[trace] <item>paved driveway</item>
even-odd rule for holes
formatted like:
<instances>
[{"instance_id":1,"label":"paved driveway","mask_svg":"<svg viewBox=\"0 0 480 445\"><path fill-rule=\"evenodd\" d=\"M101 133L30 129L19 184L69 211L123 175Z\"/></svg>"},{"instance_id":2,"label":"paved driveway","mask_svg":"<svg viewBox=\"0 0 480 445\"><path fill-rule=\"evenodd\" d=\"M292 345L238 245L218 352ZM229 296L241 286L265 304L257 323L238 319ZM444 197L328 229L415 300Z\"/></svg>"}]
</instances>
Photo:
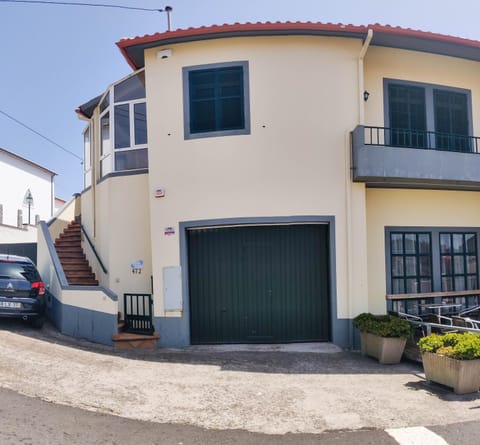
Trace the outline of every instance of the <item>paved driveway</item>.
<instances>
[{"instance_id":1,"label":"paved driveway","mask_svg":"<svg viewBox=\"0 0 480 445\"><path fill-rule=\"evenodd\" d=\"M336 348L323 348L319 345L310 345L304 353L290 345L290 352L265 350L252 351L247 348L193 348L181 351L166 350L148 351L116 351L111 348L61 336L48 324L40 333L17 323L0 321L0 386L28 395L57 403L125 417L156 422L188 424L217 429L244 429L250 431L281 434L289 432L316 433L334 429L384 428L440 424L479 419L480 400L477 395L458 396L446 390L426 384L420 366L414 363L386 366L352 352L335 352Z\"/></svg>"}]
</instances>

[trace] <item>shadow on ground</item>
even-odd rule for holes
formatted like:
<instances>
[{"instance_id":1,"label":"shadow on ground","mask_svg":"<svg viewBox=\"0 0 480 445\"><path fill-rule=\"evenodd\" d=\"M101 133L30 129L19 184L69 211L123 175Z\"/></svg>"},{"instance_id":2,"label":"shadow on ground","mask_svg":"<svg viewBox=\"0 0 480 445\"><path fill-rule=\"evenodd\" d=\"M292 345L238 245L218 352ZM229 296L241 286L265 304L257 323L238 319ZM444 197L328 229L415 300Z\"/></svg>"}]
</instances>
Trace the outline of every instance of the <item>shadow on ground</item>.
<instances>
[{"instance_id":1,"label":"shadow on ground","mask_svg":"<svg viewBox=\"0 0 480 445\"><path fill-rule=\"evenodd\" d=\"M398 365L380 365L376 360L366 357L355 351L347 351L323 353L319 352L238 351L220 351L203 346L200 350L193 348L175 349L139 350L117 350L112 346L102 345L64 335L58 332L54 326L47 321L42 329L36 330L18 320L0 320L0 330L8 331L23 336L42 341L96 353L134 360L167 363L210 365L219 367L223 370L232 371L289 374L377 374L381 375L396 374L416 374L422 371L422 365L416 362L405 361Z\"/></svg>"}]
</instances>

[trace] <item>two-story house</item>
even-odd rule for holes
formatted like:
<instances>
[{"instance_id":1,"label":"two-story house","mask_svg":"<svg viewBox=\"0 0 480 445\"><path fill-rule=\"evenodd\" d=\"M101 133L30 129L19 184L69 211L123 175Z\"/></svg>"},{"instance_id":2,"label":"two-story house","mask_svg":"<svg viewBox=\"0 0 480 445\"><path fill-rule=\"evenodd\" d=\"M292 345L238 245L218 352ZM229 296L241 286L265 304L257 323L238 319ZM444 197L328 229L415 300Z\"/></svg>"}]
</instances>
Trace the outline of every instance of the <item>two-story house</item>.
<instances>
[{"instance_id":1,"label":"two-story house","mask_svg":"<svg viewBox=\"0 0 480 445\"><path fill-rule=\"evenodd\" d=\"M397 298L396 309L419 303L410 294L464 297L478 289L478 259L480 231L480 162L476 134L480 134L480 42L425 32L379 25L365 26L312 23L261 23L200 27L120 40L117 44L134 72L109 86L103 94L79 107L78 113L85 121L85 188L81 195L81 221L86 239L84 246L100 285L117 295L106 310L105 298L90 298L91 320L109 320L102 338L107 338L117 311L125 311L123 294L152 294L152 318L161 346L218 343L327 341L346 347L355 344L351 319L361 311L384 313L393 306L387 298ZM65 292L80 292L65 282L58 289L56 304L71 308L81 299L63 300ZM84 316L87 304L82 301L77 320Z\"/></svg>"}]
</instances>

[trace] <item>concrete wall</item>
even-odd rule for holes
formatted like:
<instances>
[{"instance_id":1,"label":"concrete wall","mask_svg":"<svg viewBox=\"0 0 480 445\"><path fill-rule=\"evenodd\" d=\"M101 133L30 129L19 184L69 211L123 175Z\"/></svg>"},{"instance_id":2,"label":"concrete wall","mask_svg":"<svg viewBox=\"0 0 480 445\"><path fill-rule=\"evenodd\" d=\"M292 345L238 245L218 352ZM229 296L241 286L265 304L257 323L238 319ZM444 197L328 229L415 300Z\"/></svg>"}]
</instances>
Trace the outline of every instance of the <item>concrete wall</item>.
<instances>
[{"instance_id":1,"label":"concrete wall","mask_svg":"<svg viewBox=\"0 0 480 445\"><path fill-rule=\"evenodd\" d=\"M89 261L101 285L107 287L120 296L118 310L123 311L123 293L151 293L151 278L152 274L149 207L149 200L150 196L147 173L137 175L115 176L105 179L82 194L82 223L108 273L103 272L89 245L84 240L83 245ZM143 263L140 271L133 271L132 264Z\"/></svg>"},{"instance_id":2,"label":"concrete wall","mask_svg":"<svg viewBox=\"0 0 480 445\"><path fill-rule=\"evenodd\" d=\"M15 243L35 243L37 240L37 231L36 227L26 226L21 229L16 227L4 225L0 225L0 243L6 243L4 244Z\"/></svg>"},{"instance_id":3,"label":"concrete wall","mask_svg":"<svg viewBox=\"0 0 480 445\"><path fill-rule=\"evenodd\" d=\"M480 85L478 81L480 74L480 63L461 59L419 52L372 46L368 51L365 60L365 89L371 93L365 107L366 125L388 127L389 123L384 121L384 100L383 83L384 79L392 79L417 82L471 90L472 102L473 134L480 135Z\"/></svg>"},{"instance_id":4,"label":"concrete wall","mask_svg":"<svg viewBox=\"0 0 480 445\"><path fill-rule=\"evenodd\" d=\"M55 250L46 224L42 221L39 226L37 267L48 291L47 298L47 316L62 333L73 336L104 344L113 344L112 335L118 331L117 319L118 305L117 297L110 290L99 287L77 286L68 286L66 278Z\"/></svg>"},{"instance_id":5,"label":"concrete wall","mask_svg":"<svg viewBox=\"0 0 480 445\"><path fill-rule=\"evenodd\" d=\"M17 209L23 210L23 223L28 224L28 206L23 204L26 191L30 188L34 201L34 203L30 210L30 224L35 225L35 215L40 215L40 219L47 220L52 217L54 210L54 192L52 180L52 174L26 161L10 156L0 150L0 202L3 206L3 224L17 226Z\"/></svg>"},{"instance_id":6,"label":"concrete wall","mask_svg":"<svg viewBox=\"0 0 480 445\"><path fill-rule=\"evenodd\" d=\"M373 189L367 189L367 218L368 258L369 310L375 313L385 313L386 282L385 251L385 227L389 226L460 227L479 227L480 217L480 193L474 192L427 190Z\"/></svg>"},{"instance_id":7,"label":"concrete wall","mask_svg":"<svg viewBox=\"0 0 480 445\"><path fill-rule=\"evenodd\" d=\"M179 222L232 218L280 217L310 215L335 216L335 239L336 301L338 318L348 318L368 307L367 291L365 190L363 184L351 184L349 171L350 153L349 132L358 124L358 60L361 44L358 40L317 37L264 37L258 38L233 38L167 46L174 51L169 59L157 59L157 49L146 50L147 108L149 127L149 191L164 186L167 196L157 199L149 195L155 302L155 315L179 317L180 313L168 314L164 311L162 269L168 267L182 266L179 245ZM251 134L247 135L184 140L182 67L231 61L249 61L249 77ZM176 234L167 236L163 232L172 226ZM188 295L184 295L184 302L188 302Z\"/></svg>"}]
</instances>

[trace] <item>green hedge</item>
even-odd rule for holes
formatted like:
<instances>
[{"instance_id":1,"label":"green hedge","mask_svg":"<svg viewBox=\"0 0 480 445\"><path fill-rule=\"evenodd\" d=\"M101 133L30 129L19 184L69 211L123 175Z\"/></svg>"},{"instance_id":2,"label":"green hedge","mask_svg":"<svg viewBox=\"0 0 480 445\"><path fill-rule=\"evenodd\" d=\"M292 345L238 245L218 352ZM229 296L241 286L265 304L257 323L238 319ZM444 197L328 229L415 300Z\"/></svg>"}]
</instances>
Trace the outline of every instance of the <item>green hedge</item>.
<instances>
[{"instance_id":1,"label":"green hedge","mask_svg":"<svg viewBox=\"0 0 480 445\"><path fill-rule=\"evenodd\" d=\"M444 335L432 334L422 338L418 342L421 352L429 352L436 353L460 360L467 360L480 359L480 335L469 332L464 333L449 333Z\"/></svg>"},{"instance_id":2,"label":"green hedge","mask_svg":"<svg viewBox=\"0 0 480 445\"><path fill-rule=\"evenodd\" d=\"M353 325L362 332L368 333L384 337L398 337L409 338L412 334L412 327L407 320L401 319L395 316L389 315L375 315L368 313L362 313L353 319Z\"/></svg>"}]
</instances>

